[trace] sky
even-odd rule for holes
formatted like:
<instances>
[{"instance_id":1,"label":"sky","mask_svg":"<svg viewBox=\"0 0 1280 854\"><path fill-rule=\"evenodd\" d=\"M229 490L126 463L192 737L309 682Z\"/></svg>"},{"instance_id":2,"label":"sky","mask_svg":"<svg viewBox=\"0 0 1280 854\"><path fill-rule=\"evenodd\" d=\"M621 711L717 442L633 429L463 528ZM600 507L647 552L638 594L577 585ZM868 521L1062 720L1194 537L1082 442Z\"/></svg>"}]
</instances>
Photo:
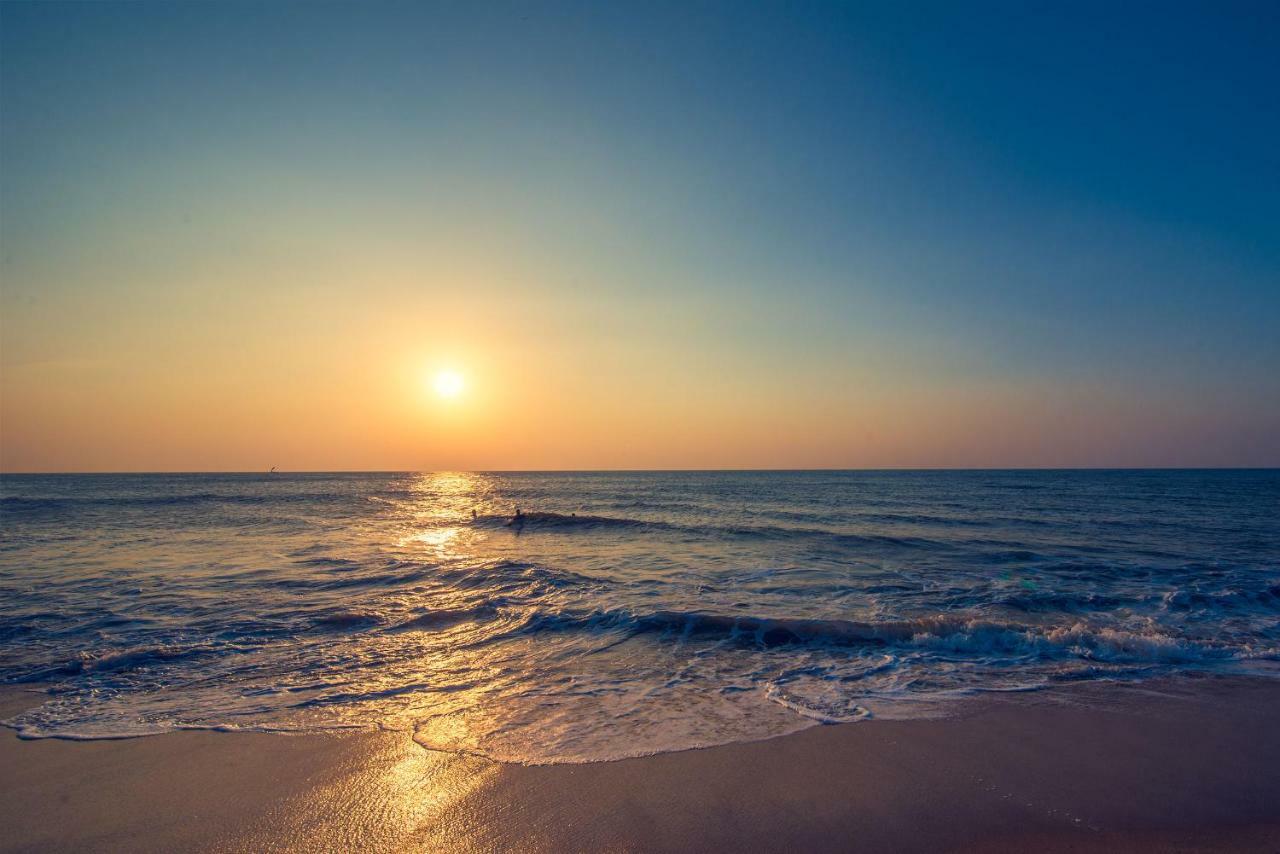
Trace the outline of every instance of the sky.
<instances>
[{"instance_id":1,"label":"sky","mask_svg":"<svg viewBox=\"0 0 1280 854\"><path fill-rule=\"evenodd\" d=\"M0 3L0 471L423 470L763 468L1280 466L1280 5L1273 3L283 3ZM463 392L447 399L432 389L442 369L462 376Z\"/></svg>"}]
</instances>

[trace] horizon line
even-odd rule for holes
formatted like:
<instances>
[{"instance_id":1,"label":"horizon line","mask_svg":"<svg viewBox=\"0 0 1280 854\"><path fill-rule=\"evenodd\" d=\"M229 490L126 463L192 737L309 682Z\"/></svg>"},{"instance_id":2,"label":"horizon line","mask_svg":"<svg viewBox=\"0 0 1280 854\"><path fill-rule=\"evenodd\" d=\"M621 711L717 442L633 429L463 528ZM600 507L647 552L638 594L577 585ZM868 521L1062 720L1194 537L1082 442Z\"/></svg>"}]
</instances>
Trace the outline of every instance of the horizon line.
<instances>
[{"instance_id":1,"label":"horizon line","mask_svg":"<svg viewBox=\"0 0 1280 854\"><path fill-rule=\"evenodd\" d=\"M75 471L0 471L0 476L109 476L132 475L203 475L328 474L433 474L457 472L476 474L596 474L753 473L922 472L1061 472L1216 471L1278 471L1280 465L1243 465L1237 466L941 466L830 467L776 468L747 467L737 468L577 468L555 469L355 469L274 470L131 470Z\"/></svg>"}]
</instances>

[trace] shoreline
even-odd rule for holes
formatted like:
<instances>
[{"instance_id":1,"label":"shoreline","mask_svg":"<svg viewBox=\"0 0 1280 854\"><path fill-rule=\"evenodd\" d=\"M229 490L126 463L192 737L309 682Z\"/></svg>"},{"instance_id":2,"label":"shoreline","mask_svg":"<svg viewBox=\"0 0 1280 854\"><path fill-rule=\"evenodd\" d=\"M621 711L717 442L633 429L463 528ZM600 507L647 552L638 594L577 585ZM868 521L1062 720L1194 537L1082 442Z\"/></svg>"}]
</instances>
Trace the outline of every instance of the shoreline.
<instances>
[{"instance_id":1,"label":"shoreline","mask_svg":"<svg viewBox=\"0 0 1280 854\"><path fill-rule=\"evenodd\" d=\"M918 720L874 720L815 727L771 739L596 763L523 766L424 749L408 733L280 734L186 731L117 740L20 739L12 730L0 735L0 850L229 850L685 850L699 848L938 851L1095 850L1272 851L1280 836L1280 679L1201 675L1131 683L1088 683L1035 692L974 698L950 717ZM1 696L5 718L30 705L30 692L11 688Z\"/></svg>"}]
</instances>

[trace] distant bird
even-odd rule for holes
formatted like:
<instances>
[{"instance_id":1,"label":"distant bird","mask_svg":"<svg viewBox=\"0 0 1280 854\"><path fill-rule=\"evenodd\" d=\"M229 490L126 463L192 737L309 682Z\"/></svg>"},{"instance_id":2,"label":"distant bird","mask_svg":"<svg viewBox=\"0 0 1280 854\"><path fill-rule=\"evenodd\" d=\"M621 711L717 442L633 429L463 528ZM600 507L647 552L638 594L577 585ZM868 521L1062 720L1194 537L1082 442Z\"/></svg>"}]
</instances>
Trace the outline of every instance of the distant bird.
<instances>
[{"instance_id":1,"label":"distant bird","mask_svg":"<svg viewBox=\"0 0 1280 854\"><path fill-rule=\"evenodd\" d=\"M273 465L267 474L277 474L277 468Z\"/></svg>"}]
</instances>

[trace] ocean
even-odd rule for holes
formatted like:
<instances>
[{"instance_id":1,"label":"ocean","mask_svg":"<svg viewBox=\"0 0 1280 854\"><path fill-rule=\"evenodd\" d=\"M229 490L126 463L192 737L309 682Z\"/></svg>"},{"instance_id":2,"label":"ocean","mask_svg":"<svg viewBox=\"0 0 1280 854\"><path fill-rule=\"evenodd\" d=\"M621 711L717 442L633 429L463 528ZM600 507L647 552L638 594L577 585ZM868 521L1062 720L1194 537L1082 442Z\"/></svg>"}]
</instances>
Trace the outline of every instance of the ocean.
<instances>
[{"instance_id":1,"label":"ocean","mask_svg":"<svg viewBox=\"0 0 1280 854\"><path fill-rule=\"evenodd\" d=\"M1280 676L1280 471L833 471L791 472L73 475L0 476L0 680L46 691L43 704L6 722L24 737L117 738L189 728L291 732L355 728L401 729L426 747L531 763L595 761L770 737L825 723L946 714L965 698L988 692L1031 691L1080 680L1139 680L1191 671Z\"/></svg>"}]
</instances>

